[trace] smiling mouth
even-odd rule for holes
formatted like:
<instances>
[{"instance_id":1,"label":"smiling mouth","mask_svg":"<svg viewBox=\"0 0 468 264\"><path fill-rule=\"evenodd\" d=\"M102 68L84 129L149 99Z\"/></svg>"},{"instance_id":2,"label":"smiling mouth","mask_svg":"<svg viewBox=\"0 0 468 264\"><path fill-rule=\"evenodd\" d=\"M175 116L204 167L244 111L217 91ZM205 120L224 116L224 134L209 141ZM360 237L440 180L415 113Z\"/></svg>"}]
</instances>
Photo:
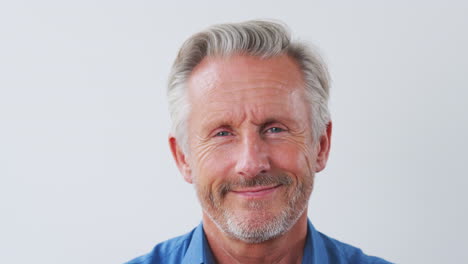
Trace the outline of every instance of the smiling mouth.
<instances>
[{"instance_id":1,"label":"smiling mouth","mask_svg":"<svg viewBox=\"0 0 468 264\"><path fill-rule=\"evenodd\" d=\"M268 186L259 186L244 188L236 190L232 190L230 191L236 194L248 197L253 197L251 198L257 197L261 197L269 194L272 193L278 189L283 184L276 184L278 185Z\"/></svg>"}]
</instances>

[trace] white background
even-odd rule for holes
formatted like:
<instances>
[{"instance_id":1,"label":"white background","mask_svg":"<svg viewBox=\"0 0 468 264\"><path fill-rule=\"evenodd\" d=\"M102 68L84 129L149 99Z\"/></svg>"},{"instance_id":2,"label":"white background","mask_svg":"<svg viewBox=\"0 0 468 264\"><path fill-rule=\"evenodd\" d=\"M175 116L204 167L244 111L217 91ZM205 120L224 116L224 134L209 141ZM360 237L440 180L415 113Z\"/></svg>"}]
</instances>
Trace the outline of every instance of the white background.
<instances>
[{"instance_id":1,"label":"white background","mask_svg":"<svg viewBox=\"0 0 468 264\"><path fill-rule=\"evenodd\" d=\"M368 254L380 256L397 263L467 263L468 183L466 170L468 143L468 5L466 1L256 1L108 1L98 0L64 1L60 0L26 1L3 1L0 5L0 263L65 263L69 264L120 263L147 252L158 242L187 232L199 223L201 214L192 187L183 181L172 160L167 143L169 123L165 91L169 68L181 43L190 35L214 23L241 21L256 18L274 18L287 22L296 37L318 45L329 64L333 80L331 105L334 127L331 156L327 169L318 175L308 214L317 229L335 238L360 247Z\"/></svg>"}]
</instances>

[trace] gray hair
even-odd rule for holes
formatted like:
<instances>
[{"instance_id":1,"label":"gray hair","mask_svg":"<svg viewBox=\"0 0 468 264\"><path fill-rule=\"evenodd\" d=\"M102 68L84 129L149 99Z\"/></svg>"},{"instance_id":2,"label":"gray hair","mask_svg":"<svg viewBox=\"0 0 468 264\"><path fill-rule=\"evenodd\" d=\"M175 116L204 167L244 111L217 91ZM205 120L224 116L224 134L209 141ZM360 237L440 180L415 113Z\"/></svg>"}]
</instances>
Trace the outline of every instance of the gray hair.
<instances>
[{"instance_id":1,"label":"gray hair","mask_svg":"<svg viewBox=\"0 0 468 264\"><path fill-rule=\"evenodd\" d=\"M239 23L218 24L192 36L184 42L174 62L169 78L167 93L172 124L172 132L179 142L185 154L188 150L187 121L190 107L187 97L186 88L187 81L194 68L206 57L227 56L237 54L242 54L254 56L265 59L286 54L297 62L303 74L307 97L311 107L313 139L317 140L323 134L330 119L330 115L328 107L329 89L330 78L327 68L320 55L304 43L291 41L290 33L286 26L277 22L253 20Z\"/></svg>"}]
</instances>

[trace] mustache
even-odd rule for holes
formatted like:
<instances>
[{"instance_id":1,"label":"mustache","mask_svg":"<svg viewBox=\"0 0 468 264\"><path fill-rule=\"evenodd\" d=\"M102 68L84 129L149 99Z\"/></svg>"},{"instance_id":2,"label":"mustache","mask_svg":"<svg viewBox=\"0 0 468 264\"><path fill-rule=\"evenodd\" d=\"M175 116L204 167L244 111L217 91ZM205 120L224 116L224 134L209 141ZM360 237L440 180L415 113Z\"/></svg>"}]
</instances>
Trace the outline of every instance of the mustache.
<instances>
[{"instance_id":1,"label":"mustache","mask_svg":"<svg viewBox=\"0 0 468 264\"><path fill-rule=\"evenodd\" d=\"M223 182L219 187L218 192L222 198L230 191L236 188L251 187L263 186L278 185L290 185L294 182L290 177L285 174L274 175L268 174L259 174L252 178L241 177L241 178L235 180L230 180Z\"/></svg>"}]
</instances>

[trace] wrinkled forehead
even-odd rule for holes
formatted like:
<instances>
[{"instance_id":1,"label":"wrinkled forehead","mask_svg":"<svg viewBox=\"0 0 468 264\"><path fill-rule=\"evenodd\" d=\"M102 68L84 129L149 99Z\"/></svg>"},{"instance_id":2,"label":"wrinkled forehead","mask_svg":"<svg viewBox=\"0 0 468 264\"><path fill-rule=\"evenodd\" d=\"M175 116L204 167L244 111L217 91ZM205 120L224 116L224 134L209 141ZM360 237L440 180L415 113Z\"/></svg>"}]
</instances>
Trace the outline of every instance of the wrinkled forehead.
<instances>
[{"instance_id":1,"label":"wrinkled forehead","mask_svg":"<svg viewBox=\"0 0 468 264\"><path fill-rule=\"evenodd\" d=\"M288 56L284 55L267 59L244 55L235 55L227 57L207 57L194 69L188 81L188 92L191 104L207 101L203 99L220 100L228 98L234 100L239 100L258 99L251 96L260 98L271 95L286 95L294 93L303 92L304 88L302 74L296 62Z\"/></svg>"},{"instance_id":2,"label":"wrinkled forehead","mask_svg":"<svg viewBox=\"0 0 468 264\"><path fill-rule=\"evenodd\" d=\"M253 57L240 56L229 58L211 58L204 61L195 70L188 83L188 97L191 107L190 124L198 123L197 127L210 127L214 124L221 123L228 123L232 125L238 125L247 120L259 124L267 122L279 121L297 125L301 123L307 125L310 120L310 112L306 98L301 72L293 60L286 56L269 59L260 59Z\"/></svg>"}]
</instances>

